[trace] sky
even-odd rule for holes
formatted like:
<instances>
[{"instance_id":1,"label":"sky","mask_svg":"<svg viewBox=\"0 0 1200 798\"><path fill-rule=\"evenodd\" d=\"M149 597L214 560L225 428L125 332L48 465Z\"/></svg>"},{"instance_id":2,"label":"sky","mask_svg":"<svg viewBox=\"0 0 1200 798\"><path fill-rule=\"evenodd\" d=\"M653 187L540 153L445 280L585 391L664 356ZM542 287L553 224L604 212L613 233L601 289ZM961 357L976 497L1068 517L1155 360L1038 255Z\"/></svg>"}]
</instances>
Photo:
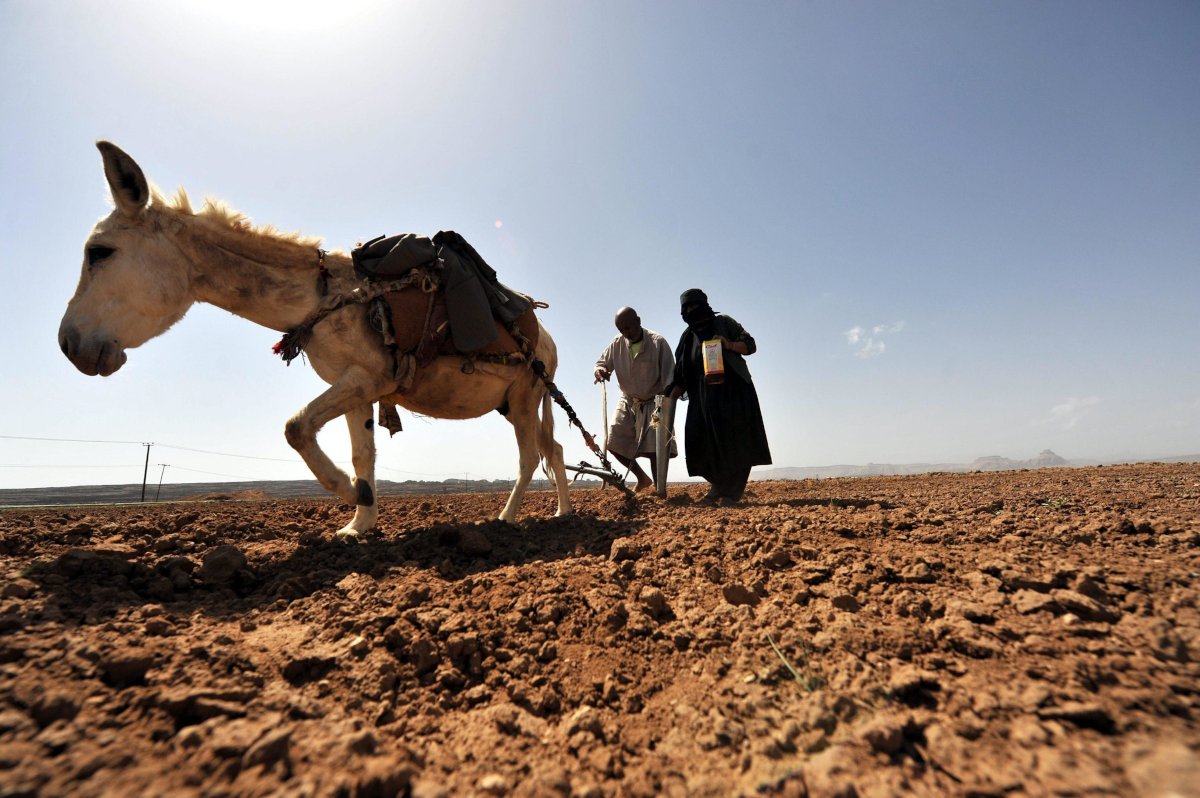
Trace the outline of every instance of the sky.
<instances>
[{"instance_id":1,"label":"sky","mask_svg":"<svg viewBox=\"0 0 1200 798\"><path fill-rule=\"evenodd\" d=\"M284 422L325 387L305 363L284 366L269 350L279 335L209 305L197 305L167 333L130 352L126 366L108 378L83 376L58 352L57 327L79 277L84 239L111 207L95 140L109 139L134 157L159 189L221 199L259 223L316 236L337 251L384 233L458 231L497 269L502 282L550 304L540 316L559 346L558 384L590 430L602 430L602 394L590 375L625 304L674 344L682 331L678 294L697 286L755 337L759 351L749 359L776 467L874 463L955 463L990 455L1027 459L1048 448L1067 458L1128 459L1200 454L1200 3L1152 0L942 1L475 0L226 2L0 0L0 330L0 488L140 482L148 460L150 483L310 478L282 435ZM511 427L497 414L464 422L402 414L404 433L377 432L379 479L514 479L518 465ZM344 423L332 422L318 439L337 462L350 459ZM567 463L596 459L556 410Z\"/></svg>"}]
</instances>

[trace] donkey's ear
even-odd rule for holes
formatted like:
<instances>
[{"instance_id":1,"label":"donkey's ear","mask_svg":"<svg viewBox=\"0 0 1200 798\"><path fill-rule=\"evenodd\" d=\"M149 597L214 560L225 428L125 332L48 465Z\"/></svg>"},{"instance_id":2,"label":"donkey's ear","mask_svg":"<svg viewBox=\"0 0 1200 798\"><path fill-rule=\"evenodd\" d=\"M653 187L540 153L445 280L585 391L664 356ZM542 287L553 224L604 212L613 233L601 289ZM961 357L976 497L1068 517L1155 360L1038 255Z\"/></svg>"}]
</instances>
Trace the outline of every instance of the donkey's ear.
<instances>
[{"instance_id":1,"label":"donkey's ear","mask_svg":"<svg viewBox=\"0 0 1200 798\"><path fill-rule=\"evenodd\" d=\"M140 213L148 204L150 197L149 187L141 169L131 157L119 148L107 141L98 141L97 146L102 155L105 174L114 200L119 210L127 216L134 216Z\"/></svg>"}]
</instances>

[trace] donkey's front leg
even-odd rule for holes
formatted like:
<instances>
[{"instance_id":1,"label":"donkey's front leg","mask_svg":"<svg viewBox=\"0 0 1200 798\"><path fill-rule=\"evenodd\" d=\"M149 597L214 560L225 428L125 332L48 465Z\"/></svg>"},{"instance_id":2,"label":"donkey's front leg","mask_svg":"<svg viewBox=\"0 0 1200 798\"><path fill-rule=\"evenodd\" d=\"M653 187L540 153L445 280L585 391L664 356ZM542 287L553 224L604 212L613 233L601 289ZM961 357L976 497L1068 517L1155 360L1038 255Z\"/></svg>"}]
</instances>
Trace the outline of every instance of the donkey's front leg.
<instances>
[{"instance_id":1,"label":"donkey's front leg","mask_svg":"<svg viewBox=\"0 0 1200 798\"><path fill-rule=\"evenodd\" d=\"M352 447L352 458L355 475L354 485L356 492L356 513L350 524L338 531L337 536L347 538L375 527L378 516L374 474L376 453L374 437L373 404L367 404L352 409L346 413Z\"/></svg>"},{"instance_id":2,"label":"donkey's front leg","mask_svg":"<svg viewBox=\"0 0 1200 798\"><path fill-rule=\"evenodd\" d=\"M316 440L317 433L329 420L368 407L372 399L387 392L388 385L380 382L379 378L353 366L345 372L333 385L290 419L285 426L285 435L290 445L299 453L321 485L347 503L358 507L360 498L359 489L349 475L335 465L319 447ZM342 531L352 533L359 531L349 525ZM365 488L373 493L373 487L368 480Z\"/></svg>"}]
</instances>

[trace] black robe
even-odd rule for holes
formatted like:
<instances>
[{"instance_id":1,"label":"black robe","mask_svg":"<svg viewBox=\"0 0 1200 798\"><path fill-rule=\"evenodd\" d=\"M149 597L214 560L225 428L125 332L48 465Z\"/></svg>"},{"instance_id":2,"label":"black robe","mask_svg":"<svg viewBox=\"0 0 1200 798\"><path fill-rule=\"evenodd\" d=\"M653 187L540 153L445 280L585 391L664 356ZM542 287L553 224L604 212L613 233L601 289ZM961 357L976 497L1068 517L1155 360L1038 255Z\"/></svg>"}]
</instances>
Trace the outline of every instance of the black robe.
<instances>
[{"instance_id":1,"label":"black robe","mask_svg":"<svg viewBox=\"0 0 1200 798\"><path fill-rule=\"evenodd\" d=\"M752 466L772 463L757 394L743 356L725 349L723 353L724 382L712 385L705 382L703 367L702 342L720 335L729 341L746 343L751 355L757 348L753 338L734 318L717 313L712 320L695 332L691 327L683 332L675 352L675 367L672 386L682 387L689 399L685 427L686 462L689 475L702 477L716 485L740 478L743 482Z\"/></svg>"}]
</instances>

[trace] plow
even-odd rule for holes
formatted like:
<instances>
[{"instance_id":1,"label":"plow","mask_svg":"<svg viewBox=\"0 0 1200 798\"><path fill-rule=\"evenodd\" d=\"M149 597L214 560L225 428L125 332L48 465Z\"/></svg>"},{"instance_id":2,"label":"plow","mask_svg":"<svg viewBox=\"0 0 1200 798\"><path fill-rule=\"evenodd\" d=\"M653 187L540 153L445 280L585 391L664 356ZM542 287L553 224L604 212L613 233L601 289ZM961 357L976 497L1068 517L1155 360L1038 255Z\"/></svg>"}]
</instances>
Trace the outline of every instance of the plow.
<instances>
[{"instance_id":1,"label":"plow","mask_svg":"<svg viewBox=\"0 0 1200 798\"><path fill-rule=\"evenodd\" d=\"M599 459L600 467L582 460L576 465L564 464L565 469L576 474L576 478L586 475L596 477L621 491L629 502L635 498L635 494L612 466L604 449L597 445L594 435L587 430L563 394L549 378L542 363L534 359L531 364L535 373L546 386L552 398L568 416L569 424L578 428L586 445ZM667 474L669 463L669 448L672 435L671 428L674 400L663 396L657 396L655 400L655 407L651 427L656 435L656 472L654 476L656 492L660 497L666 497ZM607 411L603 422L607 425Z\"/></svg>"}]
</instances>

